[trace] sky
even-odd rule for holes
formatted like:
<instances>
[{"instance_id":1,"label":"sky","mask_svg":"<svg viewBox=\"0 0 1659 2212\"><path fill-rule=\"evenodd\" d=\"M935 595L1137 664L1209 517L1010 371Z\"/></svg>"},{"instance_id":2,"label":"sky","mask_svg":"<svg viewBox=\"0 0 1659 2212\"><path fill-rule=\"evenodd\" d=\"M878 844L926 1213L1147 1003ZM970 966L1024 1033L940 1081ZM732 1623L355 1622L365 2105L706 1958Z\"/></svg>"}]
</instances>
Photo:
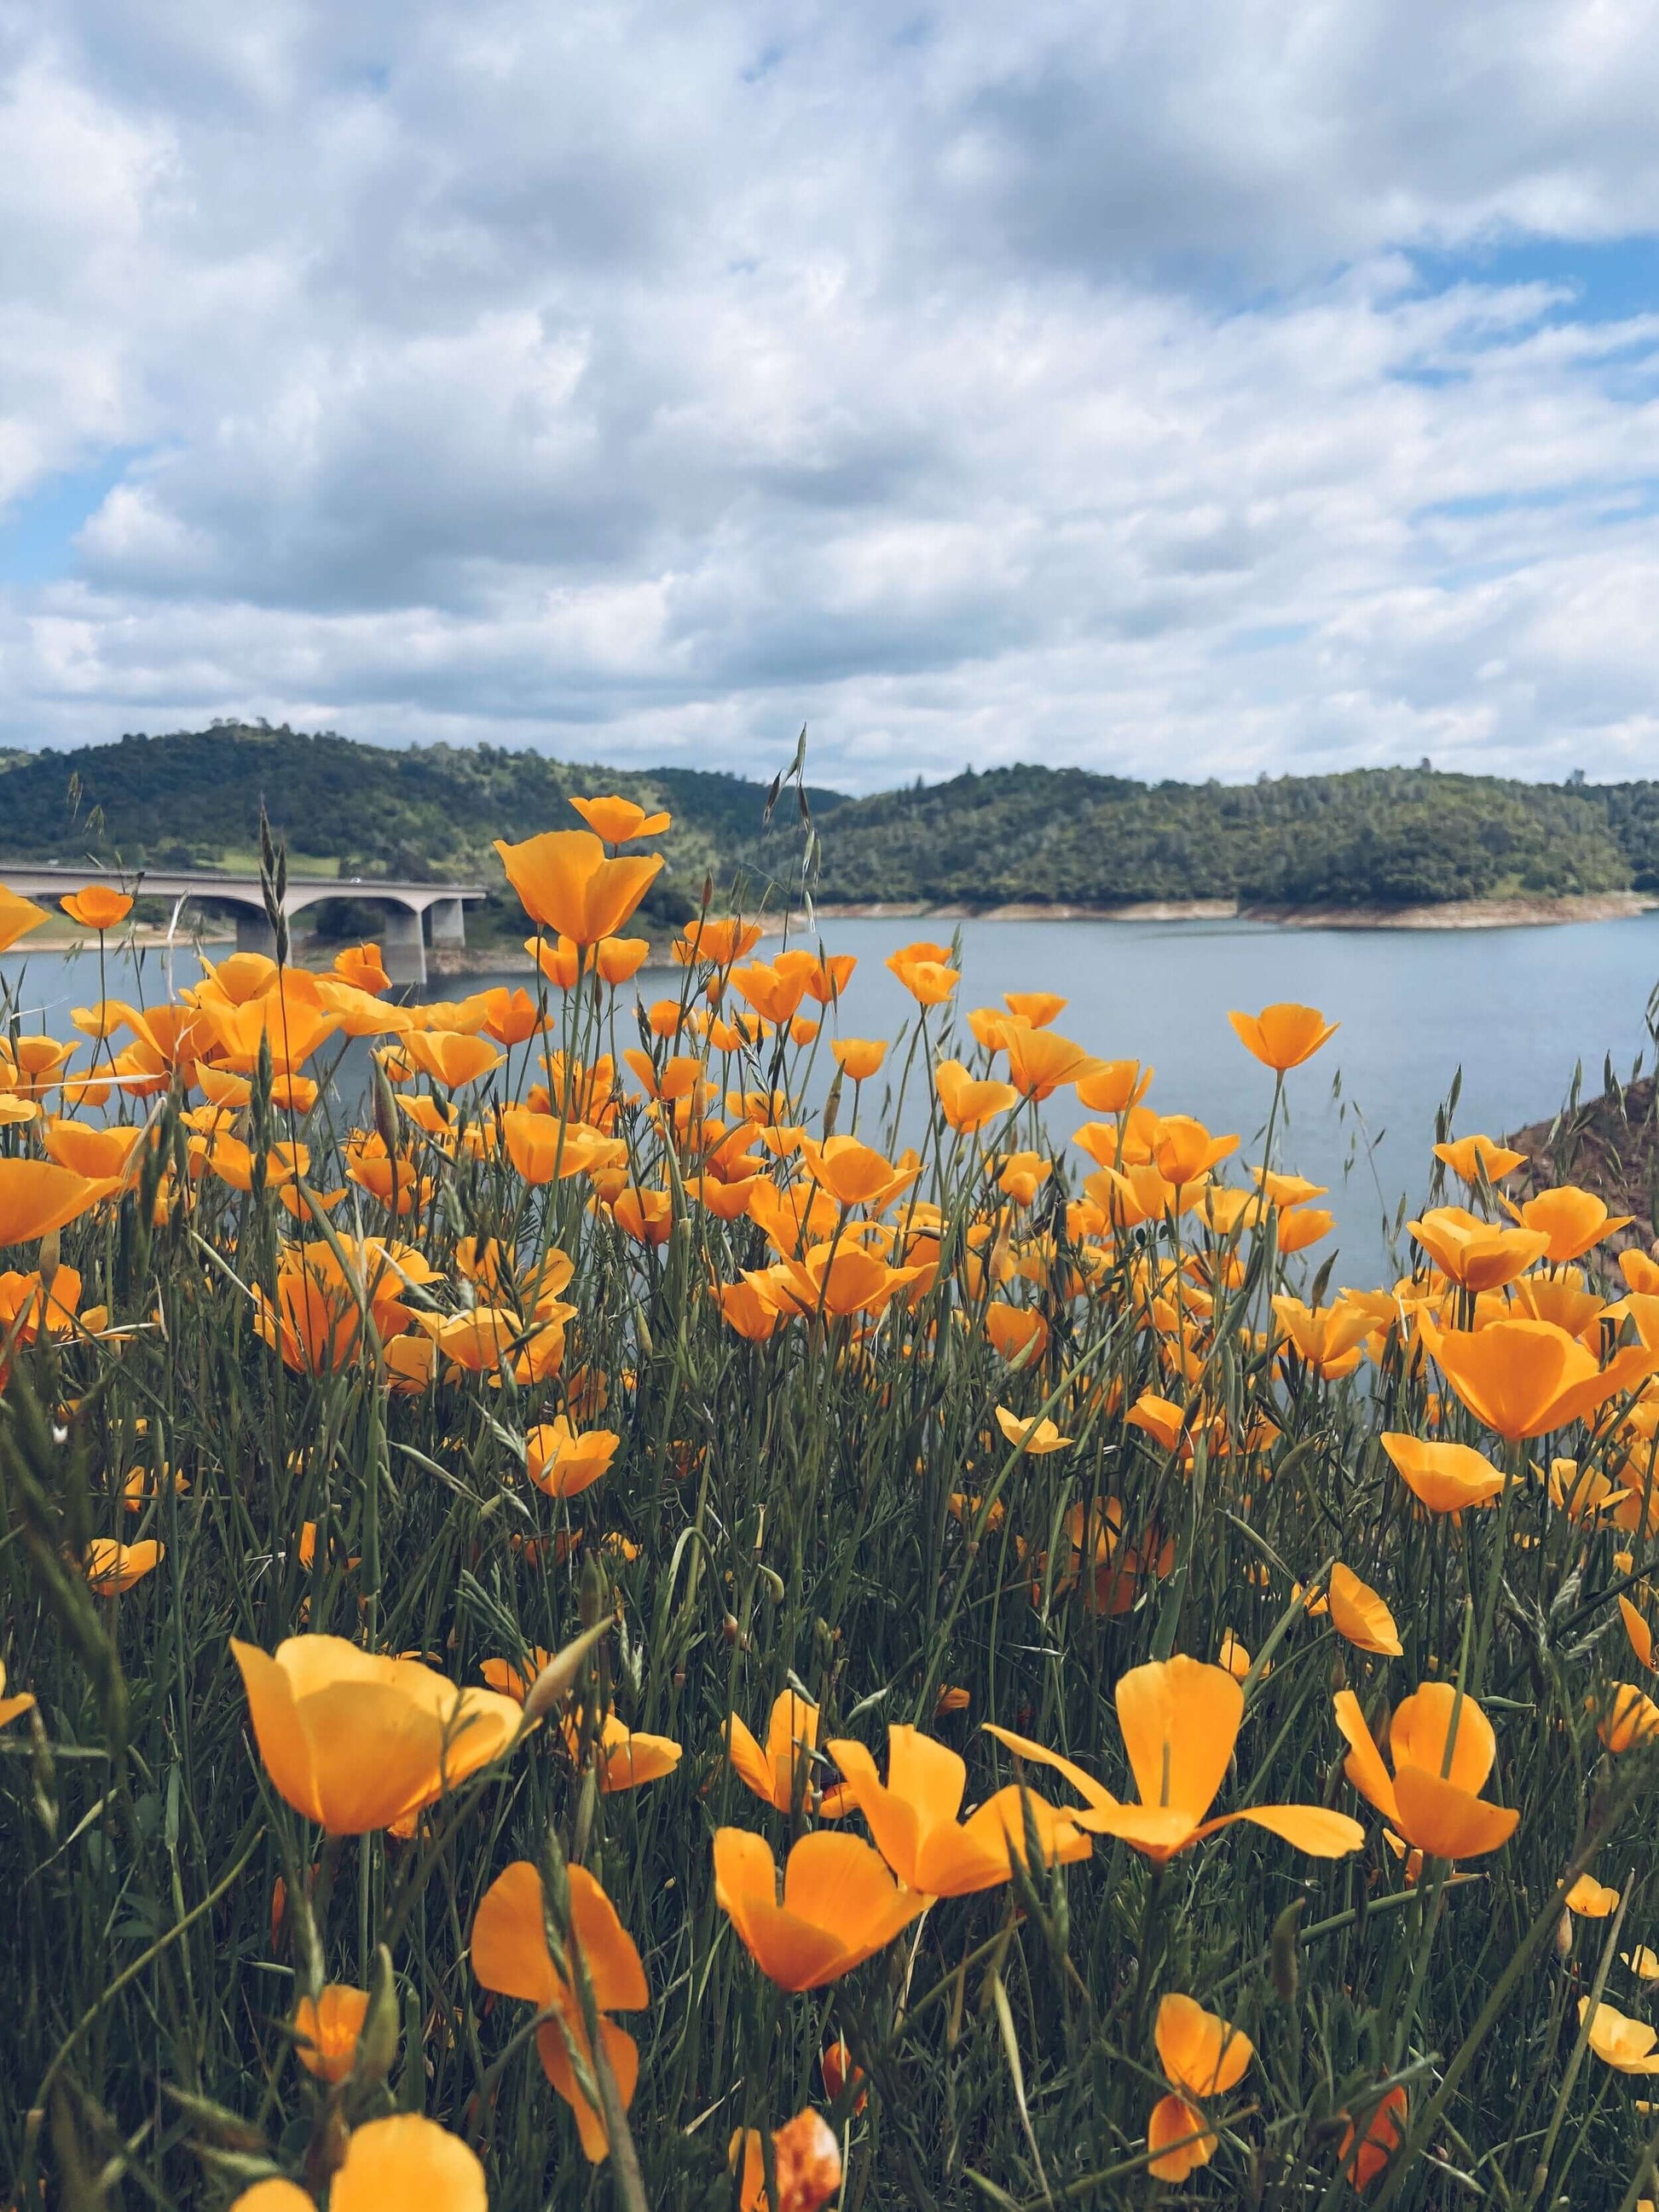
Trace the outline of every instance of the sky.
<instances>
[{"instance_id":1,"label":"sky","mask_svg":"<svg viewBox=\"0 0 1659 2212\"><path fill-rule=\"evenodd\" d=\"M1659 775L1659 40L1624 0L968 0L945 7L518 0L0 0L0 744L69 745L258 714L383 743L489 741L632 767L671 763L770 775L806 724L813 780L858 790L1018 760L1224 781L1417 760L1547 779Z\"/></svg>"}]
</instances>

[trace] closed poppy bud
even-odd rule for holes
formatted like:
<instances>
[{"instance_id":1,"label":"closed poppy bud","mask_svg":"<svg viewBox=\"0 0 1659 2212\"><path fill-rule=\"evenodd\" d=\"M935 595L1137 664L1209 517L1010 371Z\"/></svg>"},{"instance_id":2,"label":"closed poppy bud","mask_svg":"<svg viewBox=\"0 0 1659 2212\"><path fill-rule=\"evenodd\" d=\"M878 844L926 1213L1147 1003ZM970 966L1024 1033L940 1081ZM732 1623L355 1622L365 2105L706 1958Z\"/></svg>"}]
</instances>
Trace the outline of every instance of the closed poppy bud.
<instances>
[{"instance_id":1,"label":"closed poppy bud","mask_svg":"<svg viewBox=\"0 0 1659 2212\"><path fill-rule=\"evenodd\" d=\"M378 1946L373 1982L361 2031L355 2072L358 2081L376 2086L387 2081L397 2056L401 2028L400 2008L390 1949L383 1943Z\"/></svg>"}]
</instances>

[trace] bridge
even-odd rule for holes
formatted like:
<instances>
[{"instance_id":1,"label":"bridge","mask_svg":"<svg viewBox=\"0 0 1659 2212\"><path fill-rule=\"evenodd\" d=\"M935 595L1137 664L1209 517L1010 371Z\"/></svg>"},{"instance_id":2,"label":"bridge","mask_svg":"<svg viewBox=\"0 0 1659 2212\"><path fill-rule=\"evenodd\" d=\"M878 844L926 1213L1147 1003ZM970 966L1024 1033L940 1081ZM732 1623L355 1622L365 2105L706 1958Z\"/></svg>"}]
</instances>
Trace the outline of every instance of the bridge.
<instances>
[{"instance_id":1,"label":"bridge","mask_svg":"<svg viewBox=\"0 0 1659 2212\"><path fill-rule=\"evenodd\" d=\"M425 984L428 939L434 948L465 945L464 908L488 896L483 886L369 878L290 877L281 906L289 918L326 901L350 900L382 908L381 946L384 968L393 982ZM60 896L95 882L137 896L172 899L175 915L184 902L229 910L235 919L237 948L275 956L276 945L259 877L209 870L89 871L73 866L0 861L0 878L11 890L55 907Z\"/></svg>"}]
</instances>

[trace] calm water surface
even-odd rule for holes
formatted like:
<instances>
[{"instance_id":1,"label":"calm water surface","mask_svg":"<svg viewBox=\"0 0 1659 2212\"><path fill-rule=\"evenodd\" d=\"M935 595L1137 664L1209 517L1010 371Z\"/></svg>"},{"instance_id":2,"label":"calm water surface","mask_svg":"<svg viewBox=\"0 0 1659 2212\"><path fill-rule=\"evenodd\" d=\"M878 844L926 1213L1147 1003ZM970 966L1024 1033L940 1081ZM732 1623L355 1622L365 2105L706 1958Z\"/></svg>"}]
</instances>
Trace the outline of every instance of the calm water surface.
<instances>
[{"instance_id":1,"label":"calm water surface","mask_svg":"<svg viewBox=\"0 0 1659 2212\"><path fill-rule=\"evenodd\" d=\"M925 934L943 941L959 927L964 969L963 1006L997 1002L1007 989L1053 989L1072 1001L1054 1026L1104 1057L1140 1057L1158 1070L1149 1103L1240 1133L1248 1152L1266 1113L1272 1079L1243 1052L1227 1024L1228 1011L1287 998L1316 1005L1342 1025L1323 1054L1291 1078L1291 1121L1280 1148L1285 1162L1331 1187L1340 1250L1335 1280L1381 1280L1389 1267L1382 1223L1405 1194L1415 1203L1424 1187L1436 1108L1462 1069L1457 1128L1499 1133L1554 1112L1582 1061L1588 1089L1598 1088L1607 1053L1622 1079L1649 1042L1643 1016L1659 973L1659 915L1601 923L1468 931L1322 931L1233 921L1161 923L837 921L823 924L825 942L860 959L842 1014L847 1033L890 1036L915 1006L881 963L891 950ZM24 962L21 947L0 962L0 970L62 1036L70 1006L98 994L95 959L40 954ZM434 983L429 996L457 994L514 975ZM144 958L148 995L165 988L158 955ZM131 969L109 975L110 995L131 995ZM176 980L192 980L194 955L174 954ZM672 977L641 977L647 998L673 987ZM1061 1135L1073 1109L1061 1103L1050 1121Z\"/></svg>"}]
</instances>

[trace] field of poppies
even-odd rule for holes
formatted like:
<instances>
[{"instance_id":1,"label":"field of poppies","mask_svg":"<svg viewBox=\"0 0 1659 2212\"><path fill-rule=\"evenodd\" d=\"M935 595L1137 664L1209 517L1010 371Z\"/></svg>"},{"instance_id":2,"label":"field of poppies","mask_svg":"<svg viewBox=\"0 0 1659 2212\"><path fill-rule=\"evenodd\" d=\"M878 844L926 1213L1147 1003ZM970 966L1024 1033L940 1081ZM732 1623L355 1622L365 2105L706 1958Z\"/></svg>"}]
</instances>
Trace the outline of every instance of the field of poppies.
<instances>
[{"instance_id":1,"label":"field of poppies","mask_svg":"<svg viewBox=\"0 0 1659 2212\"><path fill-rule=\"evenodd\" d=\"M0 890L11 994L0 1039L0 2196L14 2206L379 2212L1119 2206L1620 2208L1657 2196L1659 2033L1651 1573L1659 1573L1659 1260L1589 1190L1509 1191L1521 1159L1484 1136L1427 1133L1409 1273L1391 1285L1334 1285L1322 1194L1279 1156L1284 1101L1332 1034L1320 1012L1279 1003L1233 1017L1239 1129L1209 1131L1113 1040L1068 1039L1063 999L1036 991L980 1007L948 945L915 943L890 961L915 1010L896 1038L860 1036L855 964L799 922L781 936L710 890L661 975L629 930L667 818L605 797L575 802L585 824L497 848L532 929L533 987L404 1007L367 944L318 975L289 961L277 852L265 855L280 957L228 957L163 1003L144 1003L121 946L130 901L98 884L63 902L98 944L105 994L56 1039L25 1017L30 903ZM368 1098L331 1079L353 1039L374 1051Z\"/></svg>"}]
</instances>

